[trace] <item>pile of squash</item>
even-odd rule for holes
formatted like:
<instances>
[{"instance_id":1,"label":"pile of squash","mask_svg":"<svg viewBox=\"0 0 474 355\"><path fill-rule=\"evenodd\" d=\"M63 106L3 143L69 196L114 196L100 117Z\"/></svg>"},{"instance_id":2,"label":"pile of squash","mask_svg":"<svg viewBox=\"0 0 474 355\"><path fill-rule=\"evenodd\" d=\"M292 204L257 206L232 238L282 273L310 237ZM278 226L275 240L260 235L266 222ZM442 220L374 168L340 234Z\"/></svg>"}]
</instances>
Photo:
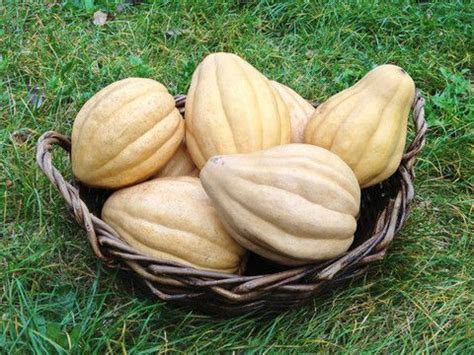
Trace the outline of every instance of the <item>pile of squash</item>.
<instances>
[{"instance_id":1,"label":"pile of squash","mask_svg":"<svg viewBox=\"0 0 474 355\"><path fill-rule=\"evenodd\" d=\"M392 175L400 164L406 140L408 114L415 95L415 83L404 70L394 65L381 65L372 70L353 86L331 97L316 109L293 90L268 78L236 54L214 53L205 57L194 72L186 100L184 119L175 106L173 97L162 84L150 79L130 78L118 81L99 91L82 107L74 123L72 135L72 167L75 178L92 187L117 190L107 199L102 211L102 219L116 230L122 239L145 255L201 269L229 273L244 272L247 249L277 264L291 266L312 263L337 257L345 253L352 244L359 214L361 189L379 183Z\"/></svg>"}]
</instances>

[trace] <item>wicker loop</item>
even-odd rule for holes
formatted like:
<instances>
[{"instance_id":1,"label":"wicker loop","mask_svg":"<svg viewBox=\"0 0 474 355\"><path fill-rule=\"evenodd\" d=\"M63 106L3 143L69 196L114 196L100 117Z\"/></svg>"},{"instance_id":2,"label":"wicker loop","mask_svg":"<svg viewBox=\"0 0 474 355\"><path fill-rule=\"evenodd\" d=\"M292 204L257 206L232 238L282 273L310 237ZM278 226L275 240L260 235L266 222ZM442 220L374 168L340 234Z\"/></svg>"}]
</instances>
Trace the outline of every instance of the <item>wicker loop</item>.
<instances>
[{"instance_id":1,"label":"wicker loop","mask_svg":"<svg viewBox=\"0 0 474 355\"><path fill-rule=\"evenodd\" d=\"M412 108L415 134L413 140L409 145L397 172L384 183L362 190L361 212L354 248L341 257L321 263L303 266L286 270L265 270L254 275L232 275L195 269L172 262L153 258L142 254L121 240L114 230L90 211L100 211L104 200L88 203L82 195L96 197L101 194L101 190L88 189L77 182L68 183L53 165L51 151L56 144L69 153L72 145L68 137L55 132L47 132L40 137L37 146L37 162L40 168L61 194L78 224L84 228L95 255L113 266L119 266L135 273L159 299L187 305L207 313L230 316L260 310L277 310L289 308L312 299L315 295L363 274L369 264L383 258L389 245L406 221L409 211L409 206L414 196L413 182L415 158L424 146L427 127L424 117L424 100L418 90ZM176 106L183 115L186 97L178 94L175 98ZM263 264L262 260L255 256L257 261L255 265Z\"/></svg>"},{"instance_id":2,"label":"wicker loop","mask_svg":"<svg viewBox=\"0 0 474 355\"><path fill-rule=\"evenodd\" d=\"M38 164L46 175L49 179L60 191L72 211L77 222L84 227L89 237L89 241L96 256L101 259L105 259L97 241L94 225L92 221L93 216L89 211L85 203L80 199L78 190L64 179L60 173L52 164L51 150L54 145L58 145L68 152L70 152L71 142L67 137L58 133L50 131L43 134L38 141L43 143L38 145L36 159Z\"/></svg>"}]
</instances>

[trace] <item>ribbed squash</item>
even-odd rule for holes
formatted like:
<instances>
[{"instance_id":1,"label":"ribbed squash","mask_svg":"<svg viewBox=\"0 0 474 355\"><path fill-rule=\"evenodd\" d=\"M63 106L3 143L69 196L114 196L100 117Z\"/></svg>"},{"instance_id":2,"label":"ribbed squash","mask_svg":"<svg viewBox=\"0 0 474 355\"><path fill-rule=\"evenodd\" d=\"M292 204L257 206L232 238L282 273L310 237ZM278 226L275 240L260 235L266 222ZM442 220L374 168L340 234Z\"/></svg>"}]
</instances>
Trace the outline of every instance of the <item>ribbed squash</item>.
<instances>
[{"instance_id":1,"label":"ribbed squash","mask_svg":"<svg viewBox=\"0 0 474 355\"><path fill-rule=\"evenodd\" d=\"M304 144L289 144L250 154L218 156L211 158L201 171L200 177L204 188L216 207L222 221L233 238L247 249L276 262L286 265L299 265L337 257L345 252L351 245L356 227L356 217L359 211L360 199L360 188L352 171L343 161L334 154L322 148Z\"/></svg>"},{"instance_id":2,"label":"ribbed squash","mask_svg":"<svg viewBox=\"0 0 474 355\"><path fill-rule=\"evenodd\" d=\"M230 237L217 217L217 213L203 189L198 178L185 177L155 179L117 191L110 196L103 207L102 218L107 223L118 233L123 240L144 254L165 261L171 261L201 269L230 273L240 272L243 267L244 250Z\"/></svg>"},{"instance_id":3,"label":"ribbed squash","mask_svg":"<svg viewBox=\"0 0 474 355\"><path fill-rule=\"evenodd\" d=\"M343 159L354 171L361 187L367 187L378 183L390 177L397 169L400 163L404 149L406 139L408 115L415 96L415 84L409 75L400 67L393 65L383 65L374 69L353 86L333 96L317 108L306 128L305 135L305 142L329 149Z\"/></svg>"},{"instance_id":4,"label":"ribbed squash","mask_svg":"<svg viewBox=\"0 0 474 355\"><path fill-rule=\"evenodd\" d=\"M187 96L185 109L186 125L186 142L192 159L200 169L210 157L220 154L247 153L290 142L290 119L288 111L282 99L266 77L244 60L236 55L227 53L215 53L207 56L199 65L193 75L191 84Z\"/></svg>"},{"instance_id":5,"label":"ribbed squash","mask_svg":"<svg viewBox=\"0 0 474 355\"><path fill-rule=\"evenodd\" d=\"M75 120L72 133L72 167L74 175L82 182L93 187L110 188L118 188L139 182L150 177L166 164L179 146L184 136L184 121L175 106L174 99L163 85L151 79L129 78L114 83L104 88L87 101L78 114Z\"/></svg>"},{"instance_id":6,"label":"ribbed squash","mask_svg":"<svg viewBox=\"0 0 474 355\"><path fill-rule=\"evenodd\" d=\"M190 176L199 177L199 171L193 162L189 153L186 146L184 140L172 157L168 162L159 172L155 177L169 177L186 176Z\"/></svg>"},{"instance_id":7,"label":"ribbed squash","mask_svg":"<svg viewBox=\"0 0 474 355\"><path fill-rule=\"evenodd\" d=\"M290 115L291 123L291 143L304 143L304 132L307 124L312 114L314 113L315 109L311 104L290 88L282 84L272 80L271 83L281 96L287 107Z\"/></svg>"}]
</instances>

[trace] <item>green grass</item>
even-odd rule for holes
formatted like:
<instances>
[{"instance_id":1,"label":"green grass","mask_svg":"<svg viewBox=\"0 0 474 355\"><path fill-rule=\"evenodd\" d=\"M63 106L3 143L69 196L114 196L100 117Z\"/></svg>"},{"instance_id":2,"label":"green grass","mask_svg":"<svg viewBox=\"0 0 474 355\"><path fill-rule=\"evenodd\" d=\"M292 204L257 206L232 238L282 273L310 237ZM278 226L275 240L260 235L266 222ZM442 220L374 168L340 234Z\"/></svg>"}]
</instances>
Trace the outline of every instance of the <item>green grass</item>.
<instances>
[{"instance_id":1,"label":"green grass","mask_svg":"<svg viewBox=\"0 0 474 355\"><path fill-rule=\"evenodd\" d=\"M473 180L474 173L473 144L472 56L473 8L469 1L385 3L324 1L316 2L230 1L226 3L189 1L164 1L127 7L101 28L91 24L92 13L99 9L114 13L115 1L64 1L50 8L42 2L0 0L0 251L0 353L138 353L176 351L294 352L473 353L474 335ZM428 141L417 167L416 195L410 219L384 260L373 265L365 278L307 306L272 317L255 316L219 321L154 300L116 272L108 269L93 257L83 231L71 220L60 196L35 166L35 142L42 132L53 129L70 135L75 114L92 94L113 81L130 76L147 76L164 83L173 94L186 92L193 70L206 53L225 50L240 54L267 76L291 86L308 99L322 100L355 82L376 64L395 63L406 69L427 98ZM28 90L36 85L46 98L40 108L29 104ZM70 172L66 157L58 152L56 162L69 177Z\"/></svg>"}]
</instances>

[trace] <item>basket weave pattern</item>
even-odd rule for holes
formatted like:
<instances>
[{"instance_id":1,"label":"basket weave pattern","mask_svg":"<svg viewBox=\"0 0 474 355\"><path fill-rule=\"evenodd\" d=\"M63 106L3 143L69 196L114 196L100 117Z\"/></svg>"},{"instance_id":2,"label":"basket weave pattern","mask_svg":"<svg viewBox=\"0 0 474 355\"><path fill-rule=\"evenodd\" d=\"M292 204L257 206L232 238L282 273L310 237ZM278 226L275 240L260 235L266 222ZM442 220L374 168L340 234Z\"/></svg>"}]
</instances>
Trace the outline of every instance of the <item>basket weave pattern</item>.
<instances>
[{"instance_id":1,"label":"basket weave pattern","mask_svg":"<svg viewBox=\"0 0 474 355\"><path fill-rule=\"evenodd\" d=\"M250 256L249 275L240 276L200 270L167 261L159 260L144 255L121 240L116 232L98 217L103 203L109 193L99 190L89 189L74 181L69 183L52 164L52 148L59 146L69 153L71 144L68 137L52 131L44 133L37 142L37 162L40 168L61 194L78 224L85 229L92 249L96 256L111 266L119 266L131 270L140 278L159 299L187 305L206 313L230 316L261 310L275 310L286 309L313 299L318 293L332 289L335 285L364 274L369 263L382 259L394 237L405 223L409 213L409 205L413 198L414 163L424 144L427 127L424 117L424 100L418 90L412 107L415 135L404 156L396 173L381 184L362 190L361 211L353 247L343 256L321 263L286 269L275 269L260 267L266 263L256 255ZM184 114L185 96L179 95L175 97L177 108Z\"/></svg>"}]
</instances>

